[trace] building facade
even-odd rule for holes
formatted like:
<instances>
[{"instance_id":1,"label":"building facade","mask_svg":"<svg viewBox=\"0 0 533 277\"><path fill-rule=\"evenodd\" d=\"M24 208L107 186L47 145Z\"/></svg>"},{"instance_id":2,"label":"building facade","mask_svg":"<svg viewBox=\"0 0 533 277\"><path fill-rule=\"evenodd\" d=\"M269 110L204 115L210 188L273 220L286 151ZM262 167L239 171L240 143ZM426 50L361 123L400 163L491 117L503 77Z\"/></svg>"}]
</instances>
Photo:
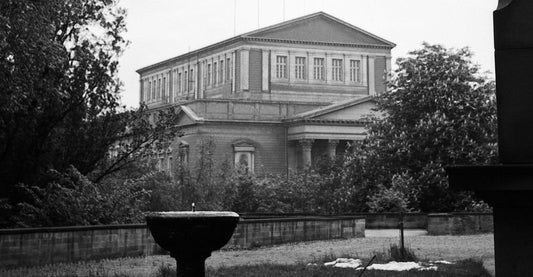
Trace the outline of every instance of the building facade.
<instances>
[{"instance_id":1,"label":"building facade","mask_svg":"<svg viewBox=\"0 0 533 277\"><path fill-rule=\"evenodd\" d=\"M179 110L178 126L182 129L183 135L174 141L169 152L161 155L160 167L170 169L177 160L194 166L198 155L199 144L206 139L214 140L216 147L214 155L217 161L227 161L235 165L243 166L254 172L266 172L283 173L310 165L324 155L333 156L345 149L348 144L364 138L365 132L362 119L374 106L373 97L384 91L391 67L391 49L396 45L388 41L325 13L319 12L231 38L209 46L139 69L140 81L140 101L146 103L152 112L173 107Z\"/></svg>"}]
</instances>

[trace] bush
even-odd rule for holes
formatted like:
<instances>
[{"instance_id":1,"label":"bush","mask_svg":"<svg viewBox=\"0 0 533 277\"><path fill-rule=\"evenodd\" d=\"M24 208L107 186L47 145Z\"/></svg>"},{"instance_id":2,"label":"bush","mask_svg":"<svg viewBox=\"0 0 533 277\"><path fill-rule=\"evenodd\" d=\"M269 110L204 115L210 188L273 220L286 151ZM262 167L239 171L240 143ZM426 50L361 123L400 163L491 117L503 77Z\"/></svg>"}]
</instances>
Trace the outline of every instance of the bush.
<instances>
[{"instance_id":1,"label":"bush","mask_svg":"<svg viewBox=\"0 0 533 277\"><path fill-rule=\"evenodd\" d=\"M22 227L58 226L111 224L140 222L144 220L143 213L148 202L149 193L133 180L129 180L122 182L108 182L100 184L95 184L90 181L75 168L71 166L66 172L62 173L55 171L51 172L52 181L44 188L19 184L18 188L28 201L19 203L10 209L14 212L10 225Z\"/></svg>"}]
</instances>

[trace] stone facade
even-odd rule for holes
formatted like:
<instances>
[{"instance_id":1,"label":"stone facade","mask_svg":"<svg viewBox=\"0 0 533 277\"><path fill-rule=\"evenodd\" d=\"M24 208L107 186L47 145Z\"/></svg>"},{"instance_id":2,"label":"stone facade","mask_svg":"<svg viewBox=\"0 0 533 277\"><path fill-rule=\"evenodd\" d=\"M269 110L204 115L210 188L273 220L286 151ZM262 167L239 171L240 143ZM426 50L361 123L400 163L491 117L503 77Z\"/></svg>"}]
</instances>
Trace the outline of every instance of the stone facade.
<instances>
[{"instance_id":1,"label":"stone facade","mask_svg":"<svg viewBox=\"0 0 533 277\"><path fill-rule=\"evenodd\" d=\"M327 14L320 12L254 31L139 69L140 81L140 101L146 103L151 110L178 108L181 117L178 123L185 135L174 141L171 152L163 154L161 164L172 168L172 161L180 161L194 164L197 158L198 145L202 139L211 138L216 142L215 157L220 160L224 159L236 165L242 164L254 171L281 173L311 165L322 156L332 157L355 141L364 138L365 133L362 117L372 111L374 96L384 91L391 61L390 52L394 44Z\"/></svg>"}]
</instances>

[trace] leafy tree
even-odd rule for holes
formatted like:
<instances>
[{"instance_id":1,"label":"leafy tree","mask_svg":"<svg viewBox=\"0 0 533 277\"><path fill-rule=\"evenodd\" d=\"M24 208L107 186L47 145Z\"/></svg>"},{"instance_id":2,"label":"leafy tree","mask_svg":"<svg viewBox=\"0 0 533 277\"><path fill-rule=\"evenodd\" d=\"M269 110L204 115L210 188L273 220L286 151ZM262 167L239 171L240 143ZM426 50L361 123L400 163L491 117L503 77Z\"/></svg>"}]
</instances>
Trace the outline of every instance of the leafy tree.
<instances>
[{"instance_id":1,"label":"leafy tree","mask_svg":"<svg viewBox=\"0 0 533 277\"><path fill-rule=\"evenodd\" d=\"M52 0L46 1L9 0L0 2L0 174L1 183L0 198L8 197L14 202L23 201L24 197L14 188L20 183L44 187L58 176L48 172L63 172L73 166L82 174L88 176L91 182L101 183L106 177L132 164L137 153L147 149L151 142L163 141L162 134L166 134L164 123L153 125L148 122L146 108L142 107L137 111L126 111L119 103L120 82L117 78L118 57L127 44L122 35L125 30L125 10L119 7L116 0ZM114 155L109 155L110 146L115 148Z\"/></svg>"},{"instance_id":2,"label":"leafy tree","mask_svg":"<svg viewBox=\"0 0 533 277\"><path fill-rule=\"evenodd\" d=\"M388 90L377 99L377 110L382 113L381 117L372 118L368 128L369 135L357 157L353 156L349 158L347 172L356 182L361 182L356 186L367 186L372 183L369 194L389 192L395 180L400 183L409 184L406 191L401 192L409 199L409 208L425 211L445 211L466 209L474 202L468 193L454 192L449 189L444 166L456 164L483 164L495 162L496 156L496 119L494 89L494 84L479 74L479 68L471 62L472 54L468 48L456 49L447 49L443 46L424 43L422 49L410 52L408 57L398 59L396 69ZM374 196L373 203L378 200Z\"/></svg>"}]
</instances>

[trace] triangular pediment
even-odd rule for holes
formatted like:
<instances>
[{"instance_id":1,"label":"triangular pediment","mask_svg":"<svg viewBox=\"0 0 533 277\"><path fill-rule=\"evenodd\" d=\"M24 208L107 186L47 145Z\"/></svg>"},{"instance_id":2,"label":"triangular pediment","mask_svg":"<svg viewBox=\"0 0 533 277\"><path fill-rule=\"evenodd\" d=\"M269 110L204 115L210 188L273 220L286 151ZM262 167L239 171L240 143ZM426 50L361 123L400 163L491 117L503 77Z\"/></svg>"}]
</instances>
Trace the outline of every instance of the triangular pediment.
<instances>
[{"instance_id":1,"label":"triangular pediment","mask_svg":"<svg viewBox=\"0 0 533 277\"><path fill-rule=\"evenodd\" d=\"M293 122L314 120L333 121L359 121L364 120L367 115L376 114L376 112L372 110L377 106L373 97L368 96L366 97L356 98L332 104L331 105L308 111L303 113L297 114L285 120L287 122Z\"/></svg>"},{"instance_id":2,"label":"triangular pediment","mask_svg":"<svg viewBox=\"0 0 533 277\"><path fill-rule=\"evenodd\" d=\"M321 12L309 15L262 29L243 35L245 36L272 39L276 39L296 41L322 42L335 43L369 45L379 45L393 47L396 45L388 41L325 13Z\"/></svg>"},{"instance_id":3,"label":"triangular pediment","mask_svg":"<svg viewBox=\"0 0 533 277\"><path fill-rule=\"evenodd\" d=\"M313 119L334 120L354 120L356 121L363 120L365 116L369 115L369 114L373 113L373 110L376 106L373 101L367 101L369 102L360 103L356 105L346 107L313 117Z\"/></svg>"}]
</instances>

